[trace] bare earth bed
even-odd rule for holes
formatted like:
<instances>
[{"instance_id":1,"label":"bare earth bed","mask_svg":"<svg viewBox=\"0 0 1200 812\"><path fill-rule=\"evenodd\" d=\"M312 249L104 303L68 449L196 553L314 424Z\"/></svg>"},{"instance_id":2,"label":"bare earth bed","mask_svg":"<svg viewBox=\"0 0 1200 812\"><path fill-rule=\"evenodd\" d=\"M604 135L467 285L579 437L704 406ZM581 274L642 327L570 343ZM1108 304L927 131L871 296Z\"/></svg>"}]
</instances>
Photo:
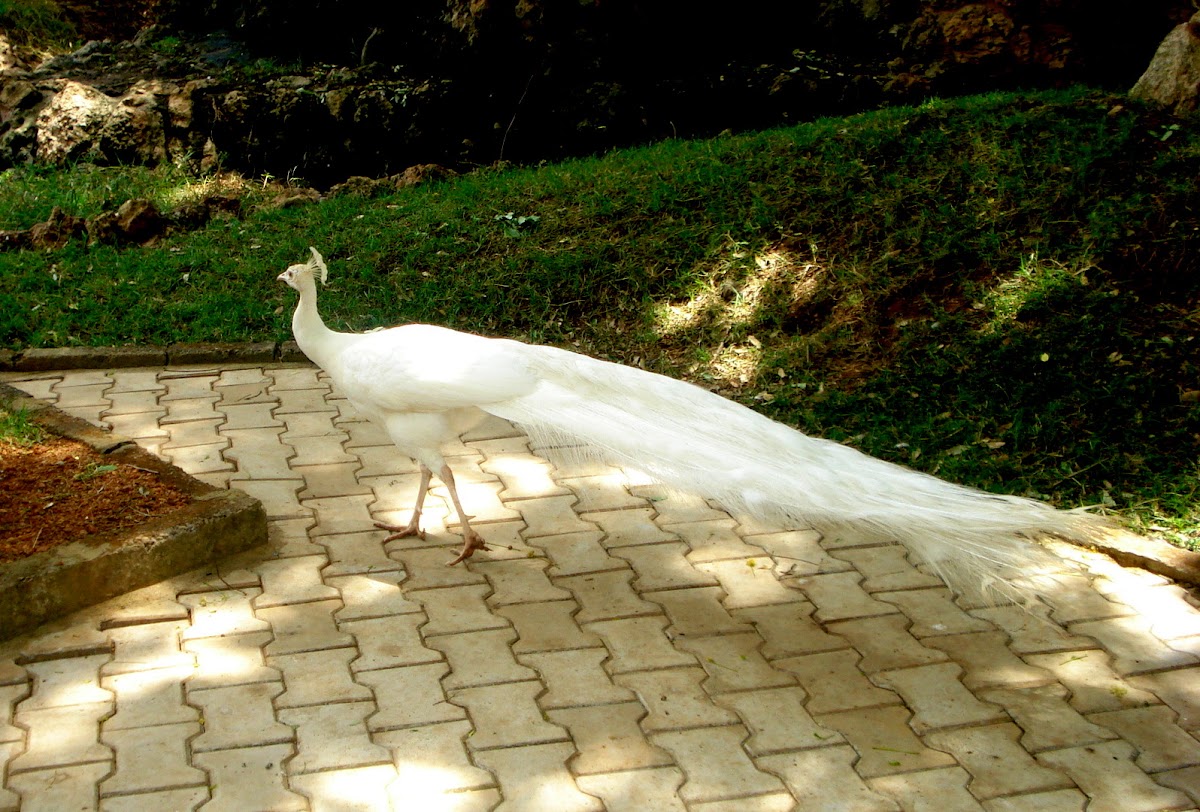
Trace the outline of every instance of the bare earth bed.
<instances>
[{"instance_id":1,"label":"bare earth bed","mask_svg":"<svg viewBox=\"0 0 1200 812\"><path fill-rule=\"evenodd\" d=\"M194 497L162 480L157 472L113 460L82 442L60 437L51 437L28 446L0 442L0 562L12 561L99 533L133 527L191 503Z\"/></svg>"}]
</instances>

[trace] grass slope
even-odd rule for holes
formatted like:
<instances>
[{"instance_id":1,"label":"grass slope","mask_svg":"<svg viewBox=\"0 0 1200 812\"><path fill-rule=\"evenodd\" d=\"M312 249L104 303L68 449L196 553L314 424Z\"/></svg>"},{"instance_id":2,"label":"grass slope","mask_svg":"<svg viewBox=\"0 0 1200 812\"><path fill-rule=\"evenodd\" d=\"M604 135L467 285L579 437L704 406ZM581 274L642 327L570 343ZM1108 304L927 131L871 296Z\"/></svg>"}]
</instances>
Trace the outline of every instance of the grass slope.
<instances>
[{"instance_id":1,"label":"grass slope","mask_svg":"<svg viewBox=\"0 0 1200 812\"><path fill-rule=\"evenodd\" d=\"M1101 503L1180 544L1200 542L1197 454L1200 449L1200 272L1200 129L1091 90L1050 93L985 95L705 141L671 142L543 167L480 171L452 181L373 198L339 197L301 208L254 208L262 186L242 184L250 213L143 249L73 243L59 252L0 253L0 344L13 347L287 339L292 296L273 277L316 245L329 259L333 279L320 300L328 323L351 331L415 320L557 344L698 381L808 431L849 442L870 453L986 489L1042 496L1062 505ZM171 171L80 166L68 171L21 168L0 175L0 227L21 229L46 218L55 204L84 217L139 194L170 210L214 182Z\"/></svg>"}]
</instances>

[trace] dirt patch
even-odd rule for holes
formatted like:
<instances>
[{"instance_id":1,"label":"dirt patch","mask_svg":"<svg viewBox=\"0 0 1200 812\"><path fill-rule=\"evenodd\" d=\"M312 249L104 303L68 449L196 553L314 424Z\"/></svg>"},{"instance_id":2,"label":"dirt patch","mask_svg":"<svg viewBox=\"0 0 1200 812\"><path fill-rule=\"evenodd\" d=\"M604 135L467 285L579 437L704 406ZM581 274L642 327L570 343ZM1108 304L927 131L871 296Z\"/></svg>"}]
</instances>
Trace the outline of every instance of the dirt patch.
<instances>
[{"instance_id":1,"label":"dirt patch","mask_svg":"<svg viewBox=\"0 0 1200 812\"><path fill-rule=\"evenodd\" d=\"M28 446L0 442L0 562L13 561L97 533L134 527L192 502L193 497L161 479L158 473L114 460L79 441L58 437L51 437Z\"/></svg>"}]
</instances>

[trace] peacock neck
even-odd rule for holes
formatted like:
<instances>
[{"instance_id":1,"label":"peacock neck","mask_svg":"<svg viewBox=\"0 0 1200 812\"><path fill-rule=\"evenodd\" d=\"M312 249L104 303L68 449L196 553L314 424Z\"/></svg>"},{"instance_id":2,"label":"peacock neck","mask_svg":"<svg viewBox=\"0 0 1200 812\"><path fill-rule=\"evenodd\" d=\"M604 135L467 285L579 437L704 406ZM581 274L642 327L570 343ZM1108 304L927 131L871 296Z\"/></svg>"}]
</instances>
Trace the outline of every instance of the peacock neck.
<instances>
[{"instance_id":1,"label":"peacock neck","mask_svg":"<svg viewBox=\"0 0 1200 812\"><path fill-rule=\"evenodd\" d=\"M317 295L315 285L311 278L300 288L300 298L292 319L293 334L302 351L315 363L326 370L336 358L338 353L354 335L333 331L326 326L317 309Z\"/></svg>"}]
</instances>

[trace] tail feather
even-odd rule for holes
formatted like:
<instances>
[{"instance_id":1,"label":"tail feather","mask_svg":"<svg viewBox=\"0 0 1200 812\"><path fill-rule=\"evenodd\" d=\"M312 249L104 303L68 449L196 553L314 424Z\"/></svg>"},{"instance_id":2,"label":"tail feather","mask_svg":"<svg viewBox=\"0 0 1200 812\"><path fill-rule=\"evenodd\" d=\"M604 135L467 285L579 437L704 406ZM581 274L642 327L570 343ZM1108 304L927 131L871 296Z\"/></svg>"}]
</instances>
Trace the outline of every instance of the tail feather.
<instances>
[{"instance_id":1,"label":"tail feather","mask_svg":"<svg viewBox=\"0 0 1200 812\"><path fill-rule=\"evenodd\" d=\"M533 358L540 384L533 394L484 409L521 425L539 445L564 448L641 472L670 487L711 498L733 512L781 526L810 527L826 534L848 531L906 544L957 592L977 594L992 587L1005 591L1012 578L1045 569L1053 560L1033 539L1047 533L1085 542L1104 532L1106 520L1083 511L1062 511L1028 498L992 494L955 484L869 456L839 443L806 435L699 387L663 376L546 347L537 347Z\"/></svg>"}]
</instances>

